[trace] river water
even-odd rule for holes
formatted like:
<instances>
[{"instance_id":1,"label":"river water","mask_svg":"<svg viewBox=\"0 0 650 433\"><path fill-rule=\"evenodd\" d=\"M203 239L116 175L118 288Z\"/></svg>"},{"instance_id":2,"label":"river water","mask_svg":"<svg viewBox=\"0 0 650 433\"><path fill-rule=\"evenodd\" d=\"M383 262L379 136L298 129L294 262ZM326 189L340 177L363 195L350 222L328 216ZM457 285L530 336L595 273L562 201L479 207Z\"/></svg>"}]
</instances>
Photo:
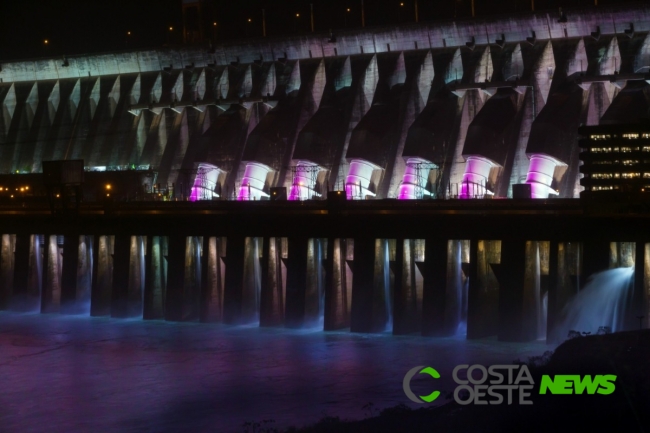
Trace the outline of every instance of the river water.
<instances>
[{"instance_id":1,"label":"river water","mask_svg":"<svg viewBox=\"0 0 650 433\"><path fill-rule=\"evenodd\" d=\"M352 334L346 331L331 332L166 322L0 312L0 433L54 432L242 432L244 422L274 421L266 425L280 428L310 424L327 415L348 419L359 419L376 413L380 409L403 403L416 408L404 395L401 381L408 370L419 365L433 366L442 376L435 385L445 395L455 389L450 373L457 364L499 364L540 354L551 347L541 343L503 343L492 340L467 341L460 338L427 338L419 336L394 336L387 334ZM414 387L431 388L432 382L414 383Z\"/></svg>"}]
</instances>

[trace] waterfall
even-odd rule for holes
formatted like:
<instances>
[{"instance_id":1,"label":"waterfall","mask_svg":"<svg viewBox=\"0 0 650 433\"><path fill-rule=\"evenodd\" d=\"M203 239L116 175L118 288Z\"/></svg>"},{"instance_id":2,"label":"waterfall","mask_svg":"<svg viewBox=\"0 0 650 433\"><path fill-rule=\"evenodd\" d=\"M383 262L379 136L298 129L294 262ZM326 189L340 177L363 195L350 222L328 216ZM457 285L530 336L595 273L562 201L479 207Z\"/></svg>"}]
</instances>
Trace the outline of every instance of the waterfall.
<instances>
[{"instance_id":1,"label":"waterfall","mask_svg":"<svg viewBox=\"0 0 650 433\"><path fill-rule=\"evenodd\" d=\"M390 247L389 242L386 238L383 242L385 243L383 248L384 252L383 281L384 297L386 313L386 322L385 331L390 332L393 330L393 316L392 299L390 291L391 284L390 277Z\"/></svg>"},{"instance_id":2,"label":"waterfall","mask_svg":"<svg viewBox=\"0 0 650 433\"><path fill-rule=\"evenodd\" d=\"M559 335L565 339L571 329L580 332L597 333L599 327L605 326L610 327L611 332L623 331L626 313L633 289L634 267L627 268L617 268L604 271L593 275L582 290L569 302L562 312L563 320L559 327Z\"/></svg>"}]
</instances>

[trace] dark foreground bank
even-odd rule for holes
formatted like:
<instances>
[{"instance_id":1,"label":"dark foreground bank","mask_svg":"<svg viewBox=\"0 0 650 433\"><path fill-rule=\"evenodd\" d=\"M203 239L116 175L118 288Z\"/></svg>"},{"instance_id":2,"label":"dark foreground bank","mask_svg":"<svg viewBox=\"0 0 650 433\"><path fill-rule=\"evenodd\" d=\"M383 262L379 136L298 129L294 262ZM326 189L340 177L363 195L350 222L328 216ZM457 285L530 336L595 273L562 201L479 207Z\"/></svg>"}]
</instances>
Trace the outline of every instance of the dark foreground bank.
<instances>
[{"instance_id":1,"label":"dark foreground bank","mask_svg":"<svg viewBox=\"0 0 650 433\"><path fill-rule=\"evenodd\" d=\"M574 338L559 346L549 359L531 358L527 363L535 382L532 398L534 404L529 406L511 405L475 405L461 406L452 400L443 406L412 410L404 405L383 410L377 415L361 421L348 422L335 418L326 418L311 427L288 429L287 433L336 433L455 432L643 432L650 431L650 330ZM538 391L542 375L597 375L612 374L617 376L615 392L608 395L555 395L551 394L539 395ZM243 431L259 433L275 432L270 421L245 426Z\"/></svg>"}]
</instances>

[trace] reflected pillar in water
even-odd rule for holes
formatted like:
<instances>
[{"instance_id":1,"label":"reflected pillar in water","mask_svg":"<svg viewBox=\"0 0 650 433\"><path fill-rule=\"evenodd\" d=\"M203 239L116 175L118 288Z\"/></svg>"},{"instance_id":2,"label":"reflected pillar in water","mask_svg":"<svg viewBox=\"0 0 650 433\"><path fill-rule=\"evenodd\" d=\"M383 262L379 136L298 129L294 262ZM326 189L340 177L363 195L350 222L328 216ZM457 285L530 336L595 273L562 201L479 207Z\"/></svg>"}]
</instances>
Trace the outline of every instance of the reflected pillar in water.
<instances>
[{"instance_id":1,"label":"reflected pillar in water","mask_svg":"<svg viewBox=\"0 0 650 433\"><path fill-rule=\"evenodd\" d=\"M497 240L471 240L469 244L469 261L467 265L463 265L466 270L465 274L469 279L467 325L467 338L472 339L488 337L497 334L500 314L500 286L494 273L495 265L502 263L502 242ZM520 269L523 273L523 263Z\"/></svg>"},{"instance_id":2,"label":"reflected pillar in water","mask_svg":"<svg viewBox=\"0 0 650 433\"><path fill-rule=\"evenodd\" d=\"M13 293L14 263L14 255L16 239L16 235L6 234L1 235L0 264L0 310L4 310L8 309L11 297Z\"/></svg>"},{"instance_id":3,"label":"reflected pillar in water","mask_svg":"<svg viewBox=\"0 0 650 433\"><path fill-rule=\"evenodd\" d=\"M324 330L336 330L346 328L350 326L350 310L352 298L352 270L351 266L354 258L354 239L330 238L327 244L327 262L325 289L324 314Z\"/></svg>"},{"instance_id":4,"label":"reflected pillar in water","mask_svg":"<svg viewBox=\"0 0 650 433\"><path fill-rule=\"evenodd\" d=\"M544 241L526 241L526 263L524 281L522 328L522 334L521 339L525 341L531 341L546 338L547 316L547 296L549 276L549 260L550 242Z\"/></svg>"},{"instance_id":5,"label":"reflected pillar in water","mask_svg":"<svg viewBox=\"0 0 650 433\"><path fill-rule=\"evenodd\" d=\"M423 277L420 270L425 259L425 241L418 239L398 239L396 246L396 257L394 269L395 280L394 295L394 320L393 333L397 335L419 332L422 328Z\"/></svg>"},{"instance_id":6,"label":"reflected pillar in water","mask_svg":"<svg viewBox=\"0 0 650 433\"><path fill-rule=\"evenodd\" d=\"M260 326L280 326L284 324L285 316L286 282L287 274L287 269L284 260L288 259L287 242L287 238L271 237L266 237L263 241L264 249L262 261L262 280L260 306Z\"/></svg>"},{"instance_id":7,"label":"reflected pillar in water","mask_svg":"<svg viewBox=\"0 0 650 433\"><path fill-rule=\"evenodd\" d=\"M226 252L226 238L220 237L212 237L204 236L203 241L202 272L201 279L201 307L200 322L221 322L223 318L223 309L224 287L225 268L224 259Z\"/></svg>"},{"instance_id":8,"label":"reflected pillar in water","mask_svg":"<svg viewBox=\"0 0 650 433\"><path fill-rule=\"evenodd\" d=\"M167 280L167 250L168 238L164 236L149 236L146 241L145 270L145 283L144 294L143 319L148 320L153 320L164 319L165 296Z\"/></svg>"},{"instance_id":9,"label":"reflected pillar in water","mask_svg":"<svg viewBox=\"0 0 650 433\"><path fill-rule=\"evenodd\" d=\"M62 259L63 248L58 246L56 235L44 235L43 246L43 271L41 295L41 313L52 313L60 311L61 293Z\"/></svg>"},{"instance_id":10,"label":"reflected pillar in water","mask_svg":"<svg viewBox=\"0 0 650 433\"><path fill-rule=\"evenodd\" d=\"M94 236L94 246L93 251L94 255L92 277L91 306L91 316L109 316L111 311L113 284L115 243L115 236Z\"/></svg>"},{"instance_id":11,"label":"reflected pillar in water","mask_svg":"<svg viewBox=\"0 0 650 433\"><path fill-rule=\"evenodd\" d=\"M128 279L127 312L127 317L142 317L143 311L143 298L145 279L145 265L146 237L142 236L130 236L130 245Z\"/></svg>"},{"instance_id":12,"label":"reflected pillar in water","mask_svg":"<svg viewBox=\"0 0 650 433\"><path fill-rule=\"evenodd\" d=\"M303 237L288 237L288 244L287 272L286 289L286 300L285 323L286 327L297 328L301 327L305 324L306 316L306 309L307 289L309 253L310 239Z\"/></svg>"}]
</instances>

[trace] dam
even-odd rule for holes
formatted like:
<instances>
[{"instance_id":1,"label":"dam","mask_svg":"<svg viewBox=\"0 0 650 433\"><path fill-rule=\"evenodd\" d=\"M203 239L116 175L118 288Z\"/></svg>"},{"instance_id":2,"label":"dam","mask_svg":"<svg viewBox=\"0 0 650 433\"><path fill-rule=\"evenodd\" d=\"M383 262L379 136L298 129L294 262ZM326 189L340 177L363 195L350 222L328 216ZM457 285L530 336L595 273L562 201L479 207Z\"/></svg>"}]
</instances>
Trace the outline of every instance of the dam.
<instances>
[{"instance_id":1,"label":"dam","mask_svg":"<svg viewBox=\"0 0 650 433\"><path fill-rule=\"evenodd\" d=\"M582 192L578 127L625 124L648 116L648 81L650 77L650 8L640 3L622 7L603 7L337 32L279 39L248 40L207 47L194 46L0 63L0 171L4 180L32 182L49 160L84 160L86 178L119 180L118 203L86 202L74 215L50 215L48 208L4 193L0 219L0 309L154 319L334 329L402 334L492 336L511 342L565 338L553 333L565 307L595 272L634 265L633 286L623 330L648 323L650 240L643 229L648 216L611 210L593 215L577 200ZM526 185L530 200L518 201L515 190ZM169 201L138 201L153 194Z\"/></svg>"}]
</instances>

